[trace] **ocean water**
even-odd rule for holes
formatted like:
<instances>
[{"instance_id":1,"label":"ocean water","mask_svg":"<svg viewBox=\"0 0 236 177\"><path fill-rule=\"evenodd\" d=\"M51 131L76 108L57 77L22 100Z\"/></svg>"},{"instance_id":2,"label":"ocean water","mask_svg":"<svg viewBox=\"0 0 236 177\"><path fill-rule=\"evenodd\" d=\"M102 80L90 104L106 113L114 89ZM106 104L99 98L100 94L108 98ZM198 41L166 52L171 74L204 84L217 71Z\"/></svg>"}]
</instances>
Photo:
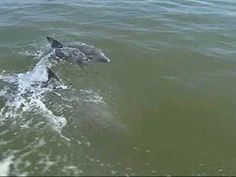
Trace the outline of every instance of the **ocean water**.
<instances>
[{"instance_id":1,"label":"ocean water","mask_svg":"<svg viewBox=\"0 0 236 177\"><path fill-rule=\"evenodd\" d=\"M13 175L122 175L236 175L236 170L236 62L236 1L232 0L119 0L73 0L69 1L59 0L9 0L0 2L0 176ZM65 61L57 62L41 55L49 48L46 36L51 36L62 42L83 42L100 48L111 59L111 63L92 62L84 66L73 65ZM36 84L47 80L46 67L51 67L62 82L58 88L42 88Z\"/></svg>"}]
</instances>

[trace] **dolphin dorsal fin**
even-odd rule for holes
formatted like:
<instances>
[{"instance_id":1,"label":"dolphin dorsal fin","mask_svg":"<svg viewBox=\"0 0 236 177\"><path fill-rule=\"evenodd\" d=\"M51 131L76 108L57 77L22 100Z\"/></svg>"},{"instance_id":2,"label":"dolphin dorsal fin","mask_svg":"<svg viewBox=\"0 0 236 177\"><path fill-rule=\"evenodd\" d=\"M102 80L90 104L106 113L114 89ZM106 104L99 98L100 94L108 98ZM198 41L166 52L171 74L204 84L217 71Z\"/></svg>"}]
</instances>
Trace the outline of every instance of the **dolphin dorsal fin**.
<instances>
[{"instance_id":1,"label":"dolphin dorsal fin","mask_svg":"<svg viewBox=\"0 0 236 177\"><path fill-rule=\"evenodd\" d=\"M59 78L58 78L54 72L48 67L46 67L47 73L48 74L48 78L47 82L53 78L60 82Z\"/></svg>"},{"instance_id":2,"label":"dolphin dorsal fin","mask_svg":"<svg viewBox=\"0 0 236 177\"><path fill-rule=\"evenodd\" d=\"M61 43L51 37L47 37L47 39L51 45L52 48L62 48L63 46Z\"/></svg>"}]
</instances>

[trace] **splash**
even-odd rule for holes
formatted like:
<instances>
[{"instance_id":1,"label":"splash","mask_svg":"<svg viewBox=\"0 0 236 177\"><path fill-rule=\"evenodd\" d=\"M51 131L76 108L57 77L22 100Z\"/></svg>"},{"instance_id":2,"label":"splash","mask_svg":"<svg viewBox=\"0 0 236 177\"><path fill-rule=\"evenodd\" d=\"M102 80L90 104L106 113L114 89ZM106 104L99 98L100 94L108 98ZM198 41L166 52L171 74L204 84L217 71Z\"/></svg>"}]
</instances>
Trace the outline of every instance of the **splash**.
<instances>
[{"instance_id":1,"label":"splash","mask_svg":"<svg viewBox=\"0 0 236 177\"><path fill-rule=\"evenodd\" d=\"M71 159L64 155L60 154L56 155L47 147L53 143L54 148L63 149L71 149L71 146L80 146L81 153L85 149L93 152L93 143L89 141L83 128L86 127L104 127L108 128L110 127L114 128L118 121L114 121L110 113L106 108L106 103L100 95L100 91L91 89L76 89L71 86L66 86L63 82L57 83L56 89L54 86L42 87L42 83L48 80L48 76L46 67L54 67L55 61L51 60L53 53L42 52L38 51L34 57L31 52L25 52L20 54L32 56L37 62L33 68L23 73L9 73L6 71L0 72L0 127L7 131L0 132L0 137L5 137L0 143L2 150L2 158L0 162L0 168L2 176L13 175L20 175L47 174L52 168L57 167L61 162L65 164L60 173L68 175L77 175L86 174L83 164L88 161L91 165L110 170L114 169L112 165L104 160L82 153L79 155L81 160L75 163L76 158ZM33 166L37 167L33 171L29 171L29 166ZM32 155L38 162L31 161ZM78 149L76 148L73 154L78 154ZM59 136L53 136L56 132ZM7 137L15 137L9 139ZM14 145L17 141L17 146Z\"/></svg>"},{"instance_id":2,"label":"splash","mask_svg":"<svg viewBox=\"0 0 236 177\"><path fill-rule=\"evenodd\" d=\"M47 46L42 46L40 50L34 53L26 51L19 54L23 55L33 56L33 58L39 61L31 70L23 73L13 73L9 74L4 70L0 75L0 126L10 121L13 124L21 128L39 127L46 122L54 129L59 132L61 136L67 140L70 140L61 134L62 128L66 126L68 117L64 116L64 110L66 109L72 112L76 109L73 105L81 106L87 104L103 106L105 105L103 98L96 92L91 89L85 90L87 89L74 90L67 86L62 82L57 84L56 90L54 85L50 85L46 87L42 87L42 83L48 81L48 75L45 67L51 67L55 65L54 61L50 59L55 52L47 49ZM1 100L5 103L1 107ZM48 98L51 93L52 99Z\"/></svg>"},{"instance_id":3,"label":"splash","mask_svg":"<svg viewBox=\"0 0 236 177\"><path fill-rule=\"evenodd\" d=\"M1 161L0 162L0 176L9 176L10 170L10 165L12 164L12 160L13 156L10 156L6 158Z\"/></svg>"},{"instance_id":4,"label":"splash","mask_svg":"<svg viewBox=\"0 0 236 177\"><path fill-rule=\"evenodd\" d=\"M57 116L49 109L45 103L45 94L53 91L54 87L42 87L43 82L47 81L48 77L46 67L51 67L52 63L50 62L49 58L51 54L50 53L40 58L40 60L33 69L25 73L11 74L6 74L4 71L0 76L0 82L3 82L5 86L0 92L0 98L5 101L5 105L1 108L0 113L1 117L0 121L0 125L1 125L10 120L21 119L17 122L22 122L27 121L25 117L30 113L39 114L43 117L47 119L54 129L60 132L67 122L65 117L61 116ZM67 87L60 83L59 87L63 89L67 89Z\"/></svg>"}]
</instances>

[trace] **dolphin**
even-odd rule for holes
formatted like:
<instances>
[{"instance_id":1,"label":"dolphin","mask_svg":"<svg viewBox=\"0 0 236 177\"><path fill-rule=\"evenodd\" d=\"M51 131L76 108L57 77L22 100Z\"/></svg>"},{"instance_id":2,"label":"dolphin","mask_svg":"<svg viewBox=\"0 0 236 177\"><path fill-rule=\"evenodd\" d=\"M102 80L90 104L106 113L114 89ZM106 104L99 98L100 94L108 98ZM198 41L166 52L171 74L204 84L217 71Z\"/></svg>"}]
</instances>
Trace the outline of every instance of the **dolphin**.
<instances>
[{"instance_id":1,"label":"dolphin","mask_svg":"<svg viewBox=\"0 0 236 177\"><path fill-rule=\"evenodd\" d=\"M72 63L75 63L79 65L88 63L89 61L106 62L110 62L111 60L99 49L91 45L88 45L84 43L80 42L78 44L74 45L66 45L59 42L51 37L47 37L47 39L51 45L51 47L55 53L54 52L54 57L61 59L66 60Z\"/></svg>"}]
</instances>

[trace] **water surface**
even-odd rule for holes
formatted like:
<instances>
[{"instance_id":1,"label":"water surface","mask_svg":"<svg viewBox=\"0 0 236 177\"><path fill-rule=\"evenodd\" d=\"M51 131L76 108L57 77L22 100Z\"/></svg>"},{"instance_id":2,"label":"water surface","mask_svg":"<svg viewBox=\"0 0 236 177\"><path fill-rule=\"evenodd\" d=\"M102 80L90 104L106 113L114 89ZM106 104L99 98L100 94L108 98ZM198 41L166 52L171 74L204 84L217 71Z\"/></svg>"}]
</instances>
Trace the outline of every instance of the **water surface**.
<instances>
[{"instance_id":1,"label":"water surface","mask_svg":"<svg viewBox=\"0 0 236 177\"><path fill-rule=\"evenodd\" d=\"M169 0L165 1L157 0L123 0L119 1L107 0L84 0L80 1L46 0L34 1L11 0L0 2L0 134L0 175L161 175L236 175L236 96L235 92L236 84L236 41L236 2L232 0ZM110 64L92 63L83 67L64 62L56 63L39 57L48 46L45 36L52 36L62 42L71 42L80 41L100 47L113 60ZM31 84L36 81L44 81L47 77L45 71L45 66L51 66L53 70L63 82L62 88L55 90L48 88L32 87Z\"/></svg>"}]
</instances>

